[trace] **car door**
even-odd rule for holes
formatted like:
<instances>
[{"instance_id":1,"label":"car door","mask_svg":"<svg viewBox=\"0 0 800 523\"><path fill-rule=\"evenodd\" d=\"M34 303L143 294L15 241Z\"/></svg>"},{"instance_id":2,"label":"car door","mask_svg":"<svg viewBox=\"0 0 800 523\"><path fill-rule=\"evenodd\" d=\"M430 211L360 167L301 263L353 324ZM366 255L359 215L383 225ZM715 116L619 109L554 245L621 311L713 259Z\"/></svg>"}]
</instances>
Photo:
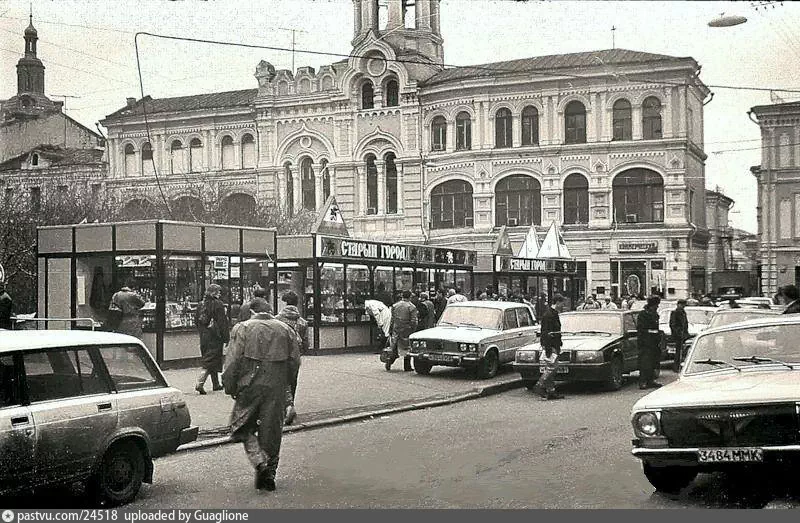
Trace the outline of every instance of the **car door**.
<instances>
[{"instance_id":1,"label":"car door","mask_svg":"<svg viewBox=\"0 0 800 523\"><path fill-rule=\"evenodd\" d=\"M35 426L28 407L23 405L20 383L20 357L8 354L0 356L0 493L28 485L33 481L35 472L34 463L35 433Z\"/></svg>"},{"instance_id":2,"label":"car door","mask_svg":"<svg viewBox=\"0 0 800 523\"><path fill-rule=\"evenodd\" d=\"M502 337L502 341L500 345L500 363L513 361L516 349L519 345L519 339L524 334L519 328L515 308L508 308L503 311L503 320L502 324L503 330Z\"/></svg>"},{"instance_id":3,"label":"car door","mask_svg":"<svg viewBox=\"0 0 800 523\"><path fill-rule=\"evenodd\" d=\"M638 369L638 355L637 340L636 319L638 312L623 313L622 324L623 337L622 340L622 347L624 358L624 362L625 372L630 372Z\"/></svg>"},{"instance_id":4,"label":"car door","mask_svg":"<svg viewBox=\"0 0 800 523\"><path fill-rule=\"evenodd\" d=\"M96 460L105 450L105 443L117 426L116 400L110 393L110 387L103 369L96 356L87 349L70 347L27 352L23 354L24 374L30 411L36 427L35 465L37 476L46 482L57 482L84 477L91 472Z\"/></svg>"},{"instance_id":5,"label":"car door","mask_svg":"<svg viewBox=\"0 0 800 523\"><path fill-rule=\"evenodd\" d=\"M516 311L519 328L522 332L522 336L518 336L519 342L516 348L531 344L536 342L538 337L534 325L535 322L531 313L530 307L525 306L516 309Z\"/></svg>"}]
</instances>

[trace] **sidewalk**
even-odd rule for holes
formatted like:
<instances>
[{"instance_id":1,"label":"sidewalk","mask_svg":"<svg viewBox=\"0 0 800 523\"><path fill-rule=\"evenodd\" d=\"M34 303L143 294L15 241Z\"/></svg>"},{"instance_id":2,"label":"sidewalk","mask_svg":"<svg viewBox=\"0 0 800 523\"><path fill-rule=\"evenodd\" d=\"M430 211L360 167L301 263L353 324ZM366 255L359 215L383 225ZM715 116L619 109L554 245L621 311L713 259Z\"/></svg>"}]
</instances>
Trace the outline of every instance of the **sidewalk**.
<instances>
[{"instance_id":1,"label":"sidewalk","mask_svg":"<svg viewBox=\"0 0 800 523\"><path fill-rule=\"evenodd\" d=\"M466 369L435 367L427 377L411 372L403 372L402 360L395 362L391 372L387 372L376 354L343 354L325 356L305 356L302 360L295 404L298 415L294 424L299 425L371 411L381 411L456 397L494 385L513 386L519 382L519 375L509 366L503 367L495 378L488 380L477 380ZM210 379L206 384L207 395L201 396L194 389L200 369L189 368L163 371L170 385L183 391L192 417L192 424L200 427L199 439L226 435L228 431L228 420L234 401L222 391L212 393Z\"/></svg>"}]
</instances>

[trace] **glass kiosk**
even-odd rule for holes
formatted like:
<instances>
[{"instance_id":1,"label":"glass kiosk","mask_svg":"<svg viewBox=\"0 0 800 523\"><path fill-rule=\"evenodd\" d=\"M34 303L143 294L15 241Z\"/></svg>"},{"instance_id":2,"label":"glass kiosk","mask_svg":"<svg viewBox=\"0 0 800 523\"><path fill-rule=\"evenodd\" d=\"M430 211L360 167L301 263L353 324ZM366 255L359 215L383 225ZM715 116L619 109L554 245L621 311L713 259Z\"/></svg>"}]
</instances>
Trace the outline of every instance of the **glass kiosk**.
<instances>
[{"instance_id":1,"label":"glass kiosk","mask_svg":"<svg viewBox=\"0 0 800 523\"><path fill-rule=\"evenodd\" d=\"M532 258L520 258L508 255L494 255L493 279L494 287L499 294L510 297L516 295L528 295L535 298L537 317L541 317L543 307L550 303L555 293L561 293L567 300L568 310L574 309L578 299L578 289L574 282L577 271L577 264L575 260L538 259Z\"/></svg>"},{"instance_id":2,"label":"glass kiosk","mask_svg":"<svg viewBox=\"0 0 800 523\"><path fill-rule=\"evenodd\" d=\"M298 236L282 236L278 238L278 250L286 255L278 265L278 295L293 289L301 299L300 311L310 324L309 340L314 354L362 350L373 347L374 324L363 306L366 299L373 299L391 304L396 293L406 290L432 292L438 289L459 288L464 295L471 296L473 271L478 255L473 251L404 244L395 244L358 240L346 237L313 234ZM279 310L284 304L280 301Z\"/></svg>"},{"instance_id":3,"label":"glass kiosk","mask_svg":"<svg viewBox=\"0 0 800 523\"><path fill-rule=\"evenodd\" d=\"M38 232L38 316L45 318L91 318L100 329L106 320L111 296L126 283L147 302L142 309L143 342L154 352L159 364L199 358L199 337L193 317L207 286L215 282L223 287L222 299L229 313L232 305L251 299L257 284L268 289L273 306L277 306L275 259L277 236L274 230L258 228L152 220L147 221L39 227ZM84 323L48 322L47 328L86 328Z\"/></svg>"}]
</instances>

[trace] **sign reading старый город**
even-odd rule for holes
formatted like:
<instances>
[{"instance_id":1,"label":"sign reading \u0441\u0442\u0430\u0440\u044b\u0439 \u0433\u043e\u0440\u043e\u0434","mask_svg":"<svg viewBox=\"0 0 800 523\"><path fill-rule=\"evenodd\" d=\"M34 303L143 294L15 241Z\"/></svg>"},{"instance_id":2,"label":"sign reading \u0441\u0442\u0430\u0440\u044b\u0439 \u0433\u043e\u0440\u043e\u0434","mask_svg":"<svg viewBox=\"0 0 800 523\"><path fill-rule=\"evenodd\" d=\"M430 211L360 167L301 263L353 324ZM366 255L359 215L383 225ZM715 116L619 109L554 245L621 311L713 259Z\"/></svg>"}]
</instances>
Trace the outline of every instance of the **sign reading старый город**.
<instances>
[{"instance_id":1,"label":"sign reading \u0441\u0442\u0430\u0440\u044b\u0439 \u0433\u043e\u0440\u043e\u0434","mask_svg":"<svg viewBox=\"0 0 800 523\"><path fill-rule=\"evenodd\" d=\"M328 258L367 259L382 261L405 262L421 262L475 266L477 255L475 251L446 248L355 240L348 238L317 236L318 248L317 252L319 256Z\"/></svg>"}]
</instances>

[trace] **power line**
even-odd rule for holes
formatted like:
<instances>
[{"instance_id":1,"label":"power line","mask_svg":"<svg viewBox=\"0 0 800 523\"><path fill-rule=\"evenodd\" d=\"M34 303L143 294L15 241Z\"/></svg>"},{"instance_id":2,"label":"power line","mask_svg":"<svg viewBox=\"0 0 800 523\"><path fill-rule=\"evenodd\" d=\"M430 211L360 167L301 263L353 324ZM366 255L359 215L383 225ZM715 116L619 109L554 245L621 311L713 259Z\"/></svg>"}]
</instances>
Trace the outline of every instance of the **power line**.
<instances>
[{"instance_id":1,"label":"power line","mask_svg":"<svg viewBox=\"0 0 800 523\"><path fill-rule=\"evenodd\" d=\"M95 26L90 26L79 24L73 24L62 22L55 22L39 19L37 17L37 24L40 23L63 26L81 28L96 30L126 34L135 34L135 31L130 31L118 29ZM0 18L27 21L27 17L24 18L0 15Z\"/></svg>"},{"instance_id":2,"label":"power line","mask_svg":"<svg viewBox=\"0 0 800 523\"><path fill-rule=\"evenodd\" d=\"M102 75L89 71L55 62L51 60L39 59L43 62L55 66L80 72L104 79L127 85L136 85L129 82L115 78L110 77ZM24 56L22 53L4 48L0 48L0 51L2 51L13 54L19 56Z\"/></svg>"}]
</instances>

